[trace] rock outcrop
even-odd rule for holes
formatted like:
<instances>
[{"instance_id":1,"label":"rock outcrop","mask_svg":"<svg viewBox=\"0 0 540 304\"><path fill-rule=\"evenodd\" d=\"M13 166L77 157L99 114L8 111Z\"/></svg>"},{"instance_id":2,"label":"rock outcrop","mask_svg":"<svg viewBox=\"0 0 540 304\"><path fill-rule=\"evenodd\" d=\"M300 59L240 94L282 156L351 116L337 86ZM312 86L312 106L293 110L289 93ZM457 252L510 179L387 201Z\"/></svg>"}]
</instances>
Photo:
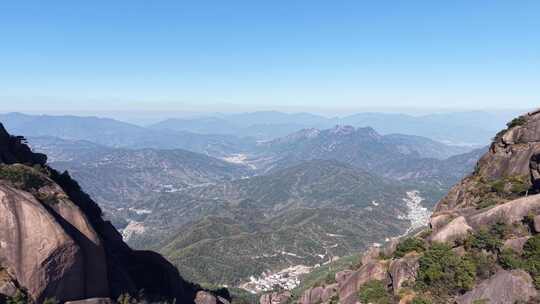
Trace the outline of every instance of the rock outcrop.
<instances>
[{"instance_id":1,"label":"rock outcrop","mask_svg":"<svg viewBox=\"0 0 540 304\"><path fill-rule=\"evenodd\" d=\"M414 283L419 265L418 261L419 259L419 255L413 251L412 253L408 254L402 258L392 261L389 268L389 272L392 283L392 286L394 294L397 295L404 282Z\"/></svg>"},{"instance_id":2,"label":"rock outcrop","mask_svg":"<svg viewBox=\"0 0 540 304\"><path fill-rule=\"evenodd\" d=\"M261 304L286 304L292 296L291 292L287 291L282 291L284 292L274 292L262 295L259 302Z\"/></svg>"},{"instance_id":3,"label":"rock outcrop","mask_svg":"<svg viewBox=\"0 0 540 304\"><path fill-rule=\"evenodd\" d=\"M356 303L357 299L357 293L360 287L366 283L373 280L387 281L389 279L387 270L388 266L385 262L381 261L373 261L361 266L358 270L349 275L345 281L341 284L339 284L339 290L338 290L340 302L342 304L352 304Z\"/></svg>"},{"instance_id":4,"label":"rock outcrop","mask_svg":"<svg viewBox=\"0 0 540 304\"><path fill-rule=\"evenodd\" d=\"M472 290L457 298L456 301L459 304L470 304L477 303L483 300L486 303L495 304L518 303L526 303L531 299L536 297L538 293L533 285L532 280L529 274L521 270L515 270L511 271L501 270L487 280L479 284Z\"/></svg>"},{"instance_id":5,"label":"rock outcrop","mask_svg":"<svg viewBox=\"0 0 540 304\"><path fill-rule=\"evenodd\" d=\"M371 280L382 281L382 285L370 285L379 289L370 291L386 297L400 303L410 303L417 298L436 303L456 303L461 304L484 303L539 303L540 295L536 287L540 286L536 261L530 261L540 254L537 249L540 229L540 111L535 111L514 119L505 130L497 134L489 150L479 161L474 172L454 186L444 198L439 201L431 218L429 229L415 235L401 246L397 246L398 241L389 242L382 248L370 247L361 257L362 266L358 269L338 272L336 277L340 304L356 304L362 287ZM320 286L319 290L311 290L311 295L319 295L324 288Z\"/></svg>"},{"instance_id":6,"label":"rock outcrop","mask_svg":"<svg viewBox=\"0 0 540 304\"><path fill-rule=\"evenodd\" d=\"M39 303L50 297L62 302L75 301L82 303L105 303L109 299L115 299L124 294L136 296L144 289L145 300L158 301L175 301L179 303L194 303L197 293L201 288L183 280L175 267L155 252L133 250L123 242L122 238L110 222L103 220L100 209L67 173L61 174L46 165L46 156L32 152L22 138L9 135L0 123L0 215L0 269L3 273L0 284L0 294L11 297L16 289L25 289L31 301ZM226 298L215 297L218 303L228 302Z\"/></svg>"}]
</instances>

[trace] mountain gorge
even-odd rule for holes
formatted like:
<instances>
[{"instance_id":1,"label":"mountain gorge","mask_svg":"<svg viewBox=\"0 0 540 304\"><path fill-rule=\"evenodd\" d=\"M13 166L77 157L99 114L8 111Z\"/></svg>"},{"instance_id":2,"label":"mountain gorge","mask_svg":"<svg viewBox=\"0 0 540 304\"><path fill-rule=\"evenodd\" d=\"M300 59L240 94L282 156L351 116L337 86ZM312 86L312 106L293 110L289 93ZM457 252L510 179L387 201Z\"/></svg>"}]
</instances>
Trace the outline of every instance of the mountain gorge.
<instances>
[{"instance_id":1,"label":"mountain gorge","mask_svg":"<svg viewBox=\"0 0 540 304\"><path fill-rule=\"evenodd\" d=\"M359 252L371 244L416 230L427 223L430 208L464 175L473 170L476 160L485 150L473 150L469 147L451 146L423 137L399 134L382 135L371 128L360 128L344 125L323 129L303 129L272 140L241 139L233 135L214 135L190 133L188 138L196 138L196 145L184 136L186 131L139 127L110 120L92 130L91 124L101 124L101 119L91 118L9 115L9 124L19 131L29 130L28 142L33 150L49 155L49 170L68 171L104 210L102 221L121 232L114 237L140 250L158 251L175 266L187 281L241 287L252 292L268 291L276 287L294 289L300 282L302 273L330 265L337 259ZM190 297L204 291L194 284ZM58 130L73 124L74 130ZM112 129L107 131L92 132L103 128Z\"/></svg>"}]
</instances>

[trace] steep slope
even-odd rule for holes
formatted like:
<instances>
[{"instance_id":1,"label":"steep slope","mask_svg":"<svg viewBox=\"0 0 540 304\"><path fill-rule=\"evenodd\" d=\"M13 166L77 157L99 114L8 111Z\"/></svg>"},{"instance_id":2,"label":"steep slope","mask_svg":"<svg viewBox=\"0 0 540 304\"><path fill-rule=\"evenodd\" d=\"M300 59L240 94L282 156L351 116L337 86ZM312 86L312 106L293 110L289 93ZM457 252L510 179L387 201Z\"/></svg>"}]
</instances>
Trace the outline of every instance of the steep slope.
<instances>
[{"instance_id":1,"label":"steep slope","mask_svg":"<svg viewBox=\"0 0 540 304\"><path fill-rule=\"evenodd\" d=\"M145 233L131 240L132 244L146 245L170 232L172 227L179 227L178 232L170 236L169 241L155 245L189 278L197 279L204 282L232 284L267 270L276 270L299 264L312 265L328 261L331 257L346 255L359 250L376 240L404 232L410 224L407 216L410 211L403 199L408 198L407 191L414 190L413 186L383 179L356 168L333 161L319 161L308 162L264 176L260 176L167 194L146 207L152 210L143 222Z\"/></svg>"},{"instance_id":2,"label":"steep slope","mask_svg":"<svg viewBox=\"0 0 540 304\"><path fill-rule=\"evenodd\" d=\"M324 303L336 303L353 304L358 300L376 303L451 303L465 304L482 303L540 303L540 273L540 199L538 177L540 110L520 116L509 123L507 128L496 135L490 148L478 162L475 171L452 188L449 192L437 205L430 221L430 228L419 233L400 240L391 240L383 248L371 247L361 258L361 267L354 267L336 274L334 279L322 282L321 287L308 288L300 295L295 295L295 301L303 304Z\"/></svg>"},{"instance_id":3,"label":"steep slope","mask_svg":"<svg viewBox=\"0 0 540 304\"><path fill-rule=\"evenodd\" d=\"M115 299L124 294L139 295L142 289L147 300L163 300L192 304L199 288L183 280L176 269L161 256L154 252L132 250L122 241L121 237L110 223L102 219L100 209L67 173L61 174L46 165L46 155L31 152L22 137L10 136L0 123L0 220L0 268L3 276L0 285L1 298L13 296L22 291L28 293L29 300L41 303L48 298L54 298L62 302L97 297Z\"/></svg>"}]
</instances>

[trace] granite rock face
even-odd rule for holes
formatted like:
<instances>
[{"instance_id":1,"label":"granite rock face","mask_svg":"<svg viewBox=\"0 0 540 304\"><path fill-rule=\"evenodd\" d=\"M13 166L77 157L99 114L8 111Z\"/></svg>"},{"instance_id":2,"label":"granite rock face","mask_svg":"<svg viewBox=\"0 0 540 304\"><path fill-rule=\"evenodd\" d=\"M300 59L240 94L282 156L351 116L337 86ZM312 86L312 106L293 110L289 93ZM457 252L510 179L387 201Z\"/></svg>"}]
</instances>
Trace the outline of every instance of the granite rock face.
<instances>
[{"instance_id":1,"label":"granite rock face","mask_svg":"<svg viewBox=\"0 0 540 304\"><path fill-rule=\"evenodd\" d=\"M389 278L387 270L388 266L385 262L379 261L373 261L361 266L358 270L352 273L339 287L339 295L340 303L345 304L354 304L357 300L357 292L361 286L370 281L373 280L387 281Z\"/></svg>"},{"instance_id":2,"label":"granite rock face","mask_svg":"<svg viewBox=\"0 0 540 304\"><path fill-rule=\"evenodd\" d=\"M283 292L274 292L262 295L260 298L260 304L286 304L291 297L292 295L289 291L285 291Z\"/></svg>"},{"instance_id":3,"label":"granite rock face","mask_svg":"<svg viewBox=\"0 0 540 304\"><path fill-rule=\"evenodd\" d=\"M393 291L395 295L399 294L399 290L404 282L408 281L412 283L416 280L417 271L419 267L419 255L413 252L413 253L407 255L400 259L392 261L389 268L389 273L392 281L392 285Z\"/></svg>"},{"instance_id":4,"label":"granite rock face","mask_svg":"<svg viewBox=\"0 0 540 304\"><path fill-rule=\"evenodd\" d=\"M503 131L497 135L488 152L478 162L476 171L470 176L464 179L450 190L448 194L436 205L435 214L447 210L461 209L475 206L478 202L478 190L475 183L479 177L487 182L491 182L499 180L506 177L521 177L526 178L532 189L540 190L540 183L538 178L540 174L539 168L540 142L540 111L536 111L526 114L517 119L508 129Z\"/></svg>"},{"instance_id":5,"label":"granite rock face","mask_svg":"<svg viewBox=\"0 0 540 304\"><path fill-rule=\"evenodd\" d=\"M9 135L0 123L0 170L4 170L0 178L0 251L1 270L9 274L10 280L2 279L0 293L8 296L13 292L12 287L26 289L31 300L41 303L45 298L55 298L61 302L85 300L89 303L101 303L107 299L116 299L122 294L138 295L144 289L145 299L153 301L175 301L179 303L194 303L197 293L202 290L199 286L184 281L175 267L155 252L131 250L110 222L103 220L100 208L67 173L60 173L46 165L46 156L32 152L22 138ZM217 303L227 303L228 299L216 296Z\"/></svg>"},{"instance_id":6,"label":"granite rock face","mask_svg":"<svg viewBox=\"0 0 540 304\"><path fill-rule=\"evenodd\" d=\"M537 297L538 293L534 286L531 278L529 274L521 270L513 270L511 271L501 270L487 280L479 284L472 290L457 298L456 301L459 304L473 304L475 301L484 300L488 303L493 304L520 303L525 303L531 299Z\"/></svg>"}]
</instances>

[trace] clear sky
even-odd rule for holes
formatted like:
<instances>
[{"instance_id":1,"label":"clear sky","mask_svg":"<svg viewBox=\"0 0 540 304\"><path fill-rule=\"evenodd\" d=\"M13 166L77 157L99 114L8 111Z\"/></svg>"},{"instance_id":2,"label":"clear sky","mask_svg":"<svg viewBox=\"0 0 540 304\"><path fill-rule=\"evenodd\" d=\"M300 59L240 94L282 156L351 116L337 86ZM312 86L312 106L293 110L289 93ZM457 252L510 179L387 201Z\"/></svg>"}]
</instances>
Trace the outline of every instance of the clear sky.
<instances>
[{"instance_id":1,"label":"clear sky","mask_svg":"<svg viewBox=\"0 0 540 304\"><path fill-rule=\"evenodd\" d=\"M447 1L316 1L135 1L54 1L0 1L0 111L57 110L210 110L290 108L350 109L367 108L491 108L534 107L540 105L540 1L479 0Z\"/></svg>"}]
</instances>

